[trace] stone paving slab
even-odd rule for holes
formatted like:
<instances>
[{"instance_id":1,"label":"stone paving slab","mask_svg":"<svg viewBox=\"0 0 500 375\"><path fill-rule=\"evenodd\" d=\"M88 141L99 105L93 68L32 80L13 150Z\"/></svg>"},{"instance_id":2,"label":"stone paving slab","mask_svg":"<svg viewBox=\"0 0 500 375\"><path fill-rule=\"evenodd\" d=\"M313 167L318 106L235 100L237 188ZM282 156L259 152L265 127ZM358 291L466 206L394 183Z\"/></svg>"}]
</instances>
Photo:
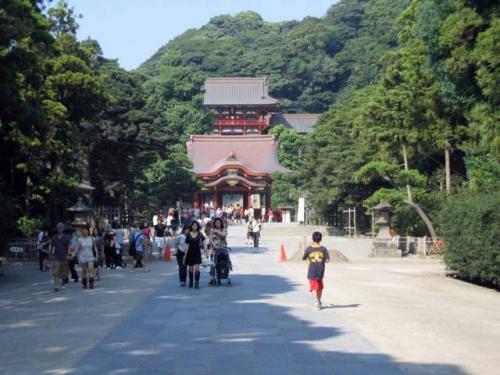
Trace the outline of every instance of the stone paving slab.
<instances>
[{"instance_id":1,"label":"stone paving slab","mask_svg":"<svg viewBox=\"0 0 500 375\"><path fill-rule=\"evenodd\" d=\"M175 272L176 265L157 261L149 264L150 273L134 272L129 268L117 270L102 271L102 280L96 283L96 290L82 290L81 284L70 282L65 289L56 293L52 289L51 272L43 273L39 272L36 263L18 264L8 264L1 270L4 274L0 280L0 374L26 375L41 374L69 374L73 365L95 347L95 345L110 334L125 341L128 336L127 331L112 330L125 318L132 319L142 323L146 311L142 309L141 302ZM109 350L113 354L120 350L117 346Z\"/></svg>"},{"instance_id":2,"label":"stone paving slab","mask_svg":"<svg viewBox=\"0 0 500 375\"><path fill-rule=\"evenodd\" d=\"M231 227L229 241L234 250L232 257L234 265L233 287L208 288L206 273L202 278L202 290L182 289L178 286L174 263L152 262L150 273L132 273L128 270L107 272L95 291L82 291L80 285L70 284L65 292L55 293L51 291L50 275L38 273L34 264L16 270L6 267L0 282L0 374L238 374L398 374L402 372L413 374L468 374L457 367L436 358L431 361L398 361L377 349L339 315L347 310L354 313L369 303L354 303L352 294L339 305L319 311L313 310L306 285L304 265L297 262L279 263L279 245L293 228L286 229L281 236L264 231L261 249L244 247L244 235L242 227ZM368 316L362 324L376 324L390 329L393 335L404 336L392 317ZM407 311L404 306L395 305L391 314ZM365 284L362 291L378 290L377 285ZM390 300L397 304L401 297L395 297ZM362 267L355 264L346 266Z\"/></svg>"},{"instance_id":3,"label":"stone paving slab","mask_svg":"<svg viewBox=\"0 0 500 375\"><path fill-rule=\"evenodd\" d=\"M356 332L345 325L332 309L317 311L312 309L309 293L300 283L295 282L285 267L278 263L274 252L262 248L257 251L243 246L243 232L241 228L231 228L229 241L233 248L232 258L234 265L233 286L209 287L206 273L202 275L201 290L180 288L174 275L163 283L123 320L85 356L71 367L70 374L218 374L222 373L233 374L397 374L403 373L390 358L382 354Z\"/></svg>"}]
</instances>

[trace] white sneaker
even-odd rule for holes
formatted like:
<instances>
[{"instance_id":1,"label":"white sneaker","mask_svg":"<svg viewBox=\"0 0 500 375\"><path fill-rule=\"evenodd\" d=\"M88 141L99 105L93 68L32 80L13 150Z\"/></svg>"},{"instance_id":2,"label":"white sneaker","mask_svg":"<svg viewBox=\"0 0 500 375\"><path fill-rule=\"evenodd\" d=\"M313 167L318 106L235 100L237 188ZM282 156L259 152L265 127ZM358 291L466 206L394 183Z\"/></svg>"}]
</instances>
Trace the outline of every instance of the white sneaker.
<instances>
[{"instance_id":1,"label":"white sneaker","mask_svg":"<svg viewBox=\"0 0 500 375\"><path fill-rule=\"evenodd\" d=\"M314 302L314 308L317 310L321 310L321 302L318 300Z\"/></svg>"},{"instance_id":2,"label":"white sneaker","mask_svg":"<svg viewBox=\"0 0 500 375\"><path fill-rule=\"evenodd\" d=\"M116 269L121 269L123 267L119 266L116 266Z\"/></svg>"}]
</instances>

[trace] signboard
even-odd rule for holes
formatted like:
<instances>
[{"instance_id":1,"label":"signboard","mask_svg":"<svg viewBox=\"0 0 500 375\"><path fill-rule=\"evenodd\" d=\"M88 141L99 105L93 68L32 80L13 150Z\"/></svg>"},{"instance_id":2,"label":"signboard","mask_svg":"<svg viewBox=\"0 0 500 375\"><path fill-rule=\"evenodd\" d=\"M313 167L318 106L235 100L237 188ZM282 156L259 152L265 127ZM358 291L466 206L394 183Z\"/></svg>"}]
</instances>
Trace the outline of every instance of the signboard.
<instances>
[{"instance_id":1,"label":"signboard","mask_svg":"<svg viewBox=\"0 0 500 375\"><path fill-rule=\"evenodd\" d=\"M297 219L298 223L305 223L305 198L301 197L298 201L298 208Z\"/></svg>"},{"instance_id":2,"label":"signboard","mask_svg":"<svg viewBox=\"0 0 500 375\"><path fill-rule=\"evenodd\" d=\"M260 209L261 207L261 205L260 194L252 194L252 207Z\"/></svg>"},{"instance_id":3,"label":"signboard","mask_svg":"<svg viewBox=\"0 0 500 375\"><path fill-rule=\"evenodd\" d=\"M11 251L9 252L18 253L23 253L23 247L21 246L10 246L9 250Z\"/></svg>"}]
</instances>

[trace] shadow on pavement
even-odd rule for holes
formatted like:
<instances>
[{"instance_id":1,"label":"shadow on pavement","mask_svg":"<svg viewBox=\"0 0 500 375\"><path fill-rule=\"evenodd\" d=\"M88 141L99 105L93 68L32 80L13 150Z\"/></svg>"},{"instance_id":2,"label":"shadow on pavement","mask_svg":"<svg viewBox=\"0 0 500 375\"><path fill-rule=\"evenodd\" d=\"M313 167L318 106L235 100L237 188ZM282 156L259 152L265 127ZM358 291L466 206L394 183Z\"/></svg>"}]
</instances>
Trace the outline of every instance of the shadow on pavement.
<instances>
[{"instance_id":1,"label":"shadow on pavement","mask_svg":"<svg viewBox=\"0 0 500 375\"><path fill-rule=\"evenodd\" d=\"M213 288L204 286L199 290L178 288L176 279L172 277L152 294L89 353L67 372L73 374L306 374L403 374L402 368L413 374L466 374L460 367L438 363L416 364L394 362L390 357L379 353L366 341L343 326L341 321L327 326L324 321L335 321L336 317L324 315L334 313L327 311L314 311L304 300L304 293L297 293L298 288L303 287L279 276L242 274L233 276L238 285L231 288ZM47 370L43 374L52 374L54 370ZM353 304L342 307L357 307Z\"/></svg>"},{"instance_id":2,"label":"shadow on pavement","mask_svg":"<svg viewBox=\"0 0 500 375\"><path fill-rule=\"evenodd\" d=\"M343 305L333 304L331 305L323 307L326 308L356 308L360 306L360 304L349 304Z\"/></svg>"}]
</instances>

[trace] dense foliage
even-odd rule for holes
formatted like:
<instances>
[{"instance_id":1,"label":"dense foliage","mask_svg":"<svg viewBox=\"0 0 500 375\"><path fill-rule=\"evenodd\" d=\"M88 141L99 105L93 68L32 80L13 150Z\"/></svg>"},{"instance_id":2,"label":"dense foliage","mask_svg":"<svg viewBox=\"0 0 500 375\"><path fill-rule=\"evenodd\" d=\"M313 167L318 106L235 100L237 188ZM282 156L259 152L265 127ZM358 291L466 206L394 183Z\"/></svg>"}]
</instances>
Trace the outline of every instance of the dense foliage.
<instances>
[{"instance_id":1,"label":"dense foliage","mask_svg":"<svg viewBox=\"0 0 500 375\"><path fill-rule=\"evenodd\" d=\"M401 234L420 234L428 232L424 227L413 225L419 219L412 208L405 204L408 194L404 186L411 185L411 198L434 218L444 197L437 192L445 190L444 169L445 151L451 154L451 192L463 189L478 189L499 183L500 147L498 100L498 69L499 60L498 7L494 1L471 2L452 0L447 1L415 0L398 18L400 48L384 55L385 69L377 82L353 93L351 97L336 102L322 118L311 138L311 146L307 149L305 170L307 174L305 184L313 194L315 205L323 208L317 215L327 215L346 206L371 207L380 200L391 201L396 207L395 225ZM408 160L408 172L403 169L405 152ZM403 172L407 174L405 179L394 180ZM343 162L331 163L331 159Z\"/></svg>"},{"instance_id":2,"label":"dense foliage","mask_svg":"<svg viewBox=\"0 0 500 375\"><path fill-rule=\"evenodd\" d=\"M398 14L402 12L409 1L373 0L348 0L332 6L323 18L307 17L301 21L274 23L266 22L255 12L244 12L234 16L224 15L215 17L206 25L197 30L192 29L174 39L158 50L139 70L149 76L155 77L165 67L188 67L209 76L268 76L272 95L280 99L283 111L323 112L344 92L349 92L375 81L383 66L380 59L385 52L397 45L395 29L392 22Z\"/></svg>"},{"instance_id":3,"label":"dense foliage","mask_svg":"<svg viewBox=\"0 0 500 375\"><path fill-rule=\"evenodd\" d=\"M190 164L182 146L190 132L205 132L207 125L207 116L200 108L200 86L204 76L194 74L187 68L160 70L159 76L147 81L141 74L123 71L115 61L104 58L97 42L92 40L77 41L77 14L62 0L47 9L44 1L28 0L1 0L0 5L0 142L2 167L0 174L2 218L0 222L2 247L6 245L6 239L20 235L31 236L35 229L44 224L49 225L66 217L66 208L74 204L80 192L79 184L83 182L94 186L93 203L98 206L115 205L139 210L171 204L180 199L189 200L197 186L193 176L189 171Z\"/></svg>"},{"instance_id":4,"label":"dense foliage","mask_svg":"<svg viewBox=\"0 0 500 375\"><path fill-rule=\"evenodd\" d=\"M450 269L457 271L458 276L465 279L494 286L500 289L500 252L498 242L500 235L500 213L497 209L500 205L500 194L499 189L489 191L475 192L465 192L453 197L447 201L439 217L440 231L447 240L447 252L445 256L446 263Z\"/></svg>"}]
</instances>

